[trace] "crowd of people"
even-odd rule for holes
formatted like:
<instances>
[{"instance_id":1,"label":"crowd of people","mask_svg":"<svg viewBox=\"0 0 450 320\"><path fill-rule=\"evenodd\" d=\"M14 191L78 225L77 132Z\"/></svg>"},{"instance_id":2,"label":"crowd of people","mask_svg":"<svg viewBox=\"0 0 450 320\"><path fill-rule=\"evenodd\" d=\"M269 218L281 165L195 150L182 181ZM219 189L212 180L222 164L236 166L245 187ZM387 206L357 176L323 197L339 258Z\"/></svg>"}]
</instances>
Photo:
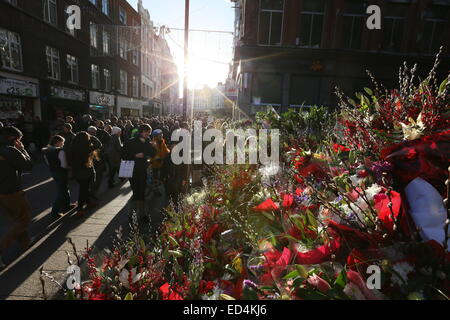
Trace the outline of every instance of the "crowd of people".
<instances>
[{"instance_id":1,"label":"crowd of people","mask_svg":"<svg viewBox=\"0 0 450 320\"><path fill-rule=\"evenodd\" d=\"M105 120L97 120L88 114L75 119L71 116L59 120L53 130L48 128L48 145L37 149L47 164L57 189L52 207L51 214L58 218L75 209L78 216L84 216L97 206L100 188L105 181L110 189L116 188L119 179L123 182L126 178L119 178L119 171L122 160L134 161L133 176L129 179L133 193L131 201L132 207L139 215L146 215L145 205L150 193L155 197L161 197L161 185L169 197L177 197L186 185L187 171L185 166L173 166L170 155L175 144L171 142L171 134L177 129L190 127L178 115L156 116L149 118L125 117L121 118L115 117ZM22 172L31 170L33 163L33 153L29 140L24 138L23 132L15 126L4 126L0 121L0 203L12 223L8 231L0 241L0 270L4 265L1 259L2 253L16 240L26 250L32 243L27 231L31 218L31 210L21 183ZM76 203L72 203L69 185L71 178L78 183L78 198Z\"/></svg>"}]
</instances>

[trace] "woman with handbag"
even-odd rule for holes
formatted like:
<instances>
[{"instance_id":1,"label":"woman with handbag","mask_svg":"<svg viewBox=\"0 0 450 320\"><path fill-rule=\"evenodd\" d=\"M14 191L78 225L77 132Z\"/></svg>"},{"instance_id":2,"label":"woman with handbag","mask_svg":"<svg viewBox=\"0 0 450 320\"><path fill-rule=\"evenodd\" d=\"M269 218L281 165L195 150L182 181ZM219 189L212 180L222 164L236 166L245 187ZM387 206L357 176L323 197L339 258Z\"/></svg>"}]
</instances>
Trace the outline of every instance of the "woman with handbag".
<instances>
[{"instance_id":1,"label":"woman with handbag","mask_svg":"<svg viewBox=\"0 0 450 320\"><path fill-rule=\"evenodd\" d=\"M73 176L79 184L79 195L77 212L79 216L85 215L85 205L87 204L88 209L96 206L96 204L93 200L92 191L92 187L96 177L94 166L94 161L97 156L96 152L102 147L101 142L94 136L89 135L87 132L82 131L77 134L73 140L69 157L69 163L72 169Z\"/></svg>"}]
</instances>

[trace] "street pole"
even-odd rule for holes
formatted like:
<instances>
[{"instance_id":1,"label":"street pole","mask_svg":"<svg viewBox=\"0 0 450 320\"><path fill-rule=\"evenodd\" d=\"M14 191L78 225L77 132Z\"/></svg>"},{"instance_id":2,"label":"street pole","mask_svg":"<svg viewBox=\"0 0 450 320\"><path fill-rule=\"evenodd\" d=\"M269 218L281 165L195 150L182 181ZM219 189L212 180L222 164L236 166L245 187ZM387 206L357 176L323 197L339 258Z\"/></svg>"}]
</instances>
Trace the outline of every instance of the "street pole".
<instances>
[{"instance_id":1,"label":"street pole","mask_svg":"<svg viewBox=\"0 0 450 320\"><path fill-rule=\"evenodd\" d=\"M189 35L189 6L190 0L185 0L185 26L184 33L185 31L184 38L184 77L183 100L183 118L186 123L187 120L188 97L188 74L187 76L188 68L188 63Z\"/></svg>"}]
</instances>

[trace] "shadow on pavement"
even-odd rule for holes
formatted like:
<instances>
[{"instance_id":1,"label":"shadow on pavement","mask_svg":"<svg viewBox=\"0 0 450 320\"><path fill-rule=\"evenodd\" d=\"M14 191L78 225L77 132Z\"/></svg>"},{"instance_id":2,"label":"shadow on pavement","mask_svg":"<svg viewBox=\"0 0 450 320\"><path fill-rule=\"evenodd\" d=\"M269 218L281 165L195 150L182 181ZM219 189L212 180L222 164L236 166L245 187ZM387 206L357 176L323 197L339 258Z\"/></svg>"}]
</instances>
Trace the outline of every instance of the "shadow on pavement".
<instances>
[{"instance_id":1,"label":"shadow on pavement","mask_svg":"<svg viewBox=\"0 0 450 320\"><path fill-rule=\"evenodd\" d=\"M57 251L67 240L68 234L74 229L85 223L85 218L89 218L92 213L83 218L79 218L73 213L65 216L47 227L42 234L45 236L49 235L44 241L30 251L15 265L3 272L0 276L0 297L3 298L8 296L12 293L37 270L39 270L49 257ZM114 227L115 223L121 223L123 217L128 215L124 207L108 225L105 230L93 246L101 245L102 241L106 242L111 239L110 231L114 232L117 227ZM99 211L110 202L116 198L123 190L117 189L124 186L121 183L117 188L107 191L101 195L99 204L95 211Z\"/></svg>"}]
</instances>

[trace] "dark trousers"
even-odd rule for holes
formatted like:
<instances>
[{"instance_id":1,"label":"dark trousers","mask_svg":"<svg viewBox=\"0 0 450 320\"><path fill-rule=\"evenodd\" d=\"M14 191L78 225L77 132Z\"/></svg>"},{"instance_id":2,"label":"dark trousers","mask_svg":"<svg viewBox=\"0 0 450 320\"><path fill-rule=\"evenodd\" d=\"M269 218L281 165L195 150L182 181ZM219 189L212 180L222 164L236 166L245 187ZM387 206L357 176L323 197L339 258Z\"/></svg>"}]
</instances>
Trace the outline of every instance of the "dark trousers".
<instances>
[{"instance_id":1,"label":"dark trousers","mask_svg":"<svg viewBox=\"0 0 450 320\"><path fill-rule=\"evenodd\" d=\"M145 199L145 194L147 183L147 174L146 170L136 170L135 168L133 176L130 180L131 187L133 192L133 195L132 200L139 201L144 201Z\"/></svg>"},{"instance_id":2,"label":"dark trousers","mask_svg":"<svg viewBox=\"0 0 450 320\"><path fill-rule=\"evenodd\" d=\"M70 207L70 192L68 186L68 174L66 170L62 169L57 171L52 171L52 176L57 186L57 191L56 198L53 204L52 210L52 214L57 214L66 209Z\"/></svg>"},{"instance_id":3,"label":"dark trousers","mask_svg":"<svg viewBox=\"0 0 450 320\"><path fill-rule=\"evenodd\" d=\"M79 209L83 209L85 205L91 202L93 198L92 197L91 186L92 188L93 180L91 179L77 179L77 181L79 185L79 190L78 207Z\"/></svg>"},{"instance_id":4,"label":"dark trousers","mask_svg":"<svg viewBox=\"0 0 450 320\"><path fill-rule=\"evenodd\" d=\"M0 195L0 205L5 209L9 219L11 220L12 224L10 228L0 241L0 256L5 249L11 246L13 242L17 240L23 249L26 249L30 244L30 239L28 235L27 229L31 221L31 211L29 203L25 196L25 192L21 191L12 194L4 195Z\"/></svg>"}]
</instances>

